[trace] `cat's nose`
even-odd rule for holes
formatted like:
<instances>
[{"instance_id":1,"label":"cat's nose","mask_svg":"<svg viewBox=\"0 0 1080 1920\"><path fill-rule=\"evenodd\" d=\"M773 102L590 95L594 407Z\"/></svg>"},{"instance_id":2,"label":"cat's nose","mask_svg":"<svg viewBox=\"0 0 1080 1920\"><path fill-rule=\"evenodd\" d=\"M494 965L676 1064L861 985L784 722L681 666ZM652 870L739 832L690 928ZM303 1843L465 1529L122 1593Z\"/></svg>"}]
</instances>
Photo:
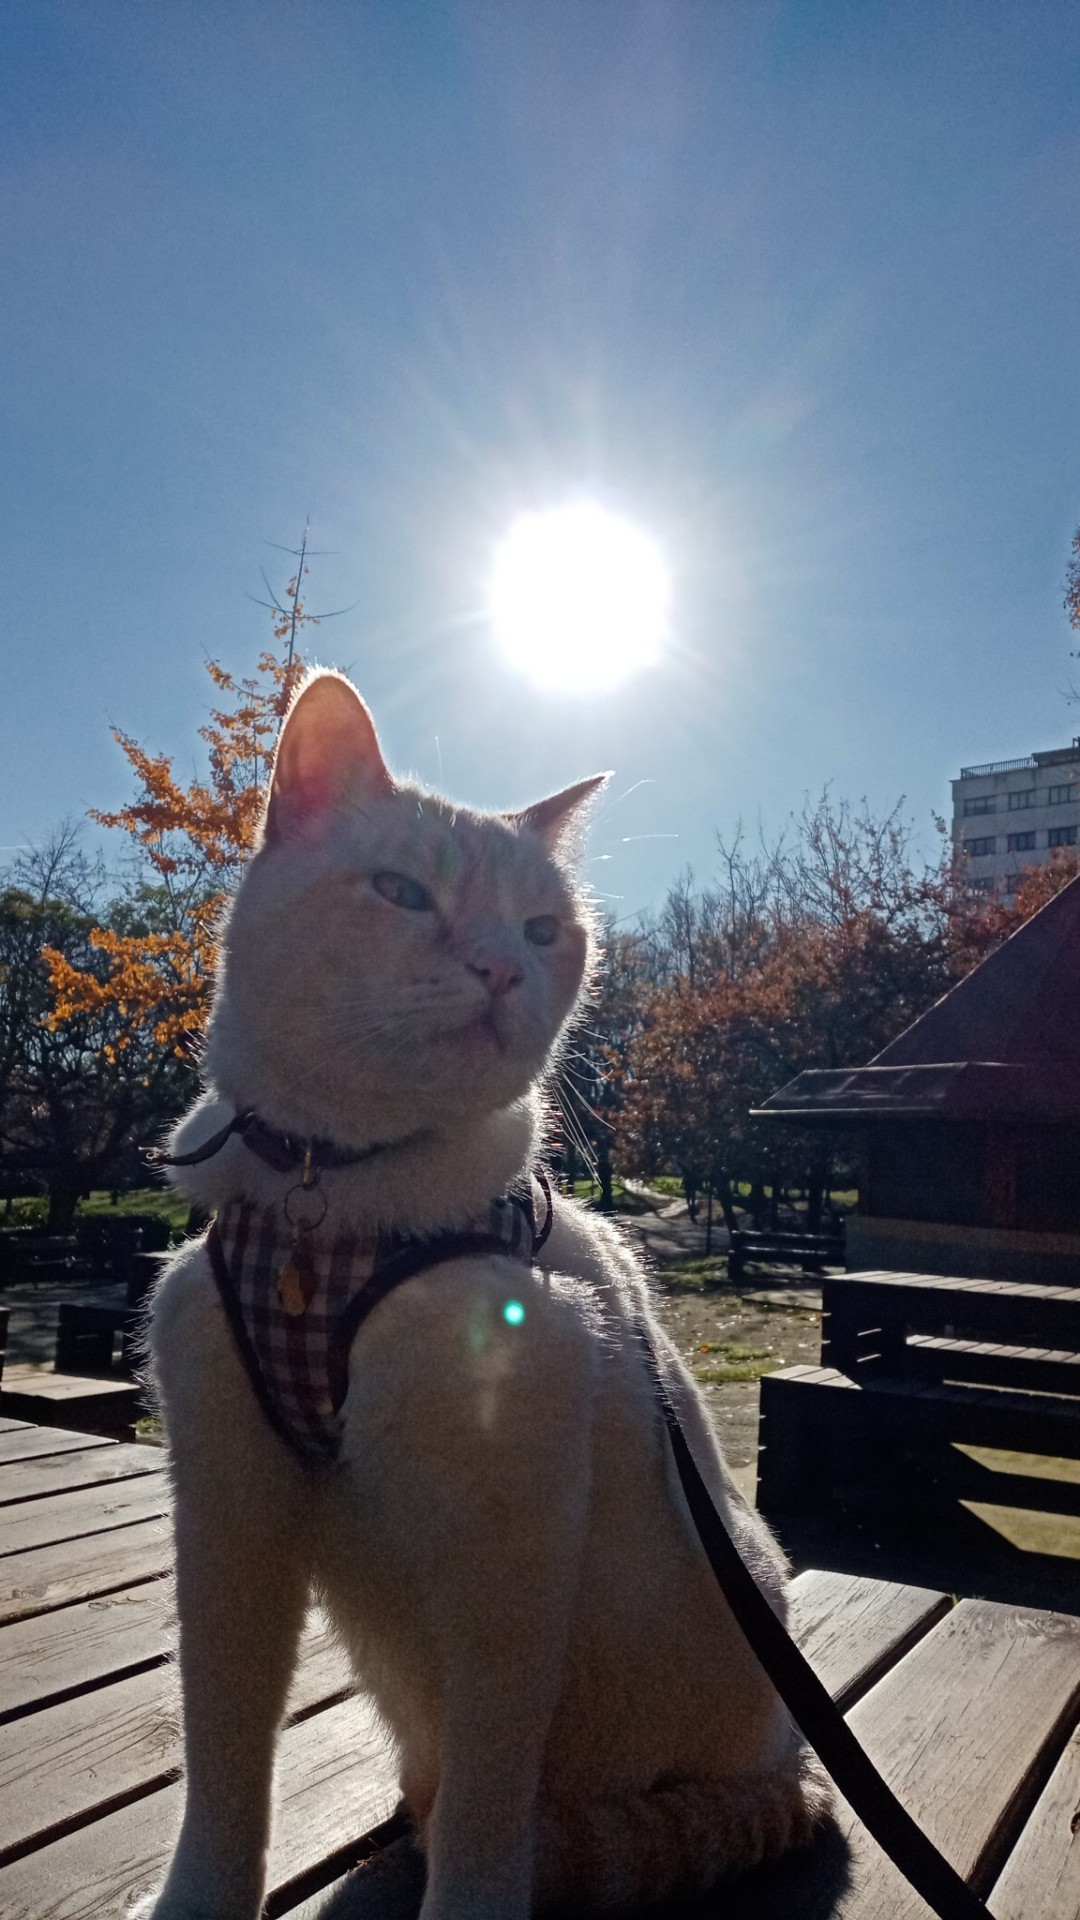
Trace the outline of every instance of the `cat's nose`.
<instances>
[{"instance_id":1,"label":"cat's nose","mask_svg":"<svg viewBox=\"0 0 1080 1920\"><path fill-rule=\"evenodd\" d=\"M470 971L483 980L493 998L498 998L507 994L512 988L520 983L523 977L523 967L512 955L491 955L467 962Z\"/></svg>"}]
</instances>

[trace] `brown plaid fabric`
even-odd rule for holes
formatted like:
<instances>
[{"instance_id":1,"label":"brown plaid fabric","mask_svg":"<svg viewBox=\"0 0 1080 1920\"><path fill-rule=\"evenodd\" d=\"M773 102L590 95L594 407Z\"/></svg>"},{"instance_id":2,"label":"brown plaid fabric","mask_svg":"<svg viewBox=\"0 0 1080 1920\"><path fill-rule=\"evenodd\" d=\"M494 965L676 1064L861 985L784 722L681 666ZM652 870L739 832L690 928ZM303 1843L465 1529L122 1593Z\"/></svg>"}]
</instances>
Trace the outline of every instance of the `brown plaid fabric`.
<instances>
[{"instance_id":1,"label":"brown plaid fabric","mask_svg":"<svg viewBox=\"0 0 1080 1920\"><path fill-rule=\"evenodd\" d=\"M331 1240L317 1232L306 1235L307 1264L315 1285L305 1311L289 1315L279 1299L278 1278L292 1256L293 1236L279 1208L264 1211L236 1202L223 1207L207 1237L207 1247L219 1291L256 1394L271 1424L309 1464L333 1460L340 1441L342 1405L347 1391L348 1352L362 1319L398 1284L435 1263L471 1253L501 1253L530 1266L542 1235L537 1237L531 1192L514 1190L491 1202L486 1214L461 1229L427 1238L350 1236Z\"/></svg>"}]
</instances>

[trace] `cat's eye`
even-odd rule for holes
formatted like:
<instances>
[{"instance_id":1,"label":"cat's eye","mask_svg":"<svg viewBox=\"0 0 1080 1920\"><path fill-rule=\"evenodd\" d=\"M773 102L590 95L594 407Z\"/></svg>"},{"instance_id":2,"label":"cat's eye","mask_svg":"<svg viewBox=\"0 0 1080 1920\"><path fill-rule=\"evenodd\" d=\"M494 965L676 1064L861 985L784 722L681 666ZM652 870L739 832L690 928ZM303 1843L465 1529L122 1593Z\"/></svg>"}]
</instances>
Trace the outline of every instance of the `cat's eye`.
<instances>
[{"instance_id":1,"label":"cat's eye","mask_svg":"<svg viewBox=\"0 0 1080 1920\"><path fill-rule=\"evenodd\" d=\"M427 888L411 877L394 871L385 870L375 873L372 883L375 889L381 896L394 905L411 911L422 912L432 911L435 903Z\"/></svg>"},{"instance_id":2,"label":"cat's eye","mask_svg":"<svg viewBox=\"0 0 1080 1920\"><path fill-rule=\"evenodd\" d=\"M558 935L559 923L555 915L542 915L531 918L525 922L524 929L525 938L532 944L539 946L548 946L553 945Z\"/></svg>"}]
</instances>

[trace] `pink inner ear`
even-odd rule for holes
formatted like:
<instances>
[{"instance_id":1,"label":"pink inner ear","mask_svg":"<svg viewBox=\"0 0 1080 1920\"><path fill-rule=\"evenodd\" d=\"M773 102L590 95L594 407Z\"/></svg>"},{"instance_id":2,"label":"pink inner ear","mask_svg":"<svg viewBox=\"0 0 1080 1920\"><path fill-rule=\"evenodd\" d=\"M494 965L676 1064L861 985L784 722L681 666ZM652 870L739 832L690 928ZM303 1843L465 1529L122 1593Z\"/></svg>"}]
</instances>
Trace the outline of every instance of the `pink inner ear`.
<instances>
[{"instance_id":1,"label":"pink inner ear","mask_svg":"<svg viewBox=\"0 0 1080 1920\"><path fill-rule=\"evenodd\" d=\"M393 791L393 782L384 762L370 714L351 684L336 674L325 673L307 681L286 718L276 753L266 820L267 840L312 829L351 793L385 794Z\"/></svg>"}]
</instances>

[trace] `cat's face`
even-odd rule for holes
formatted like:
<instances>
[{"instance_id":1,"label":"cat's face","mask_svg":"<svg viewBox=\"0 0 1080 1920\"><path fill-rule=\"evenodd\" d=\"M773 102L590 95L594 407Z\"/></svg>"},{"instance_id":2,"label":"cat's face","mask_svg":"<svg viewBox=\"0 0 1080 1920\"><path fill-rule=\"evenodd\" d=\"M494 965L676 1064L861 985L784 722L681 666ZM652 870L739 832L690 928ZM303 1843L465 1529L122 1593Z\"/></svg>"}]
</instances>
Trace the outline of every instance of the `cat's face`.
<instances>
[{"instance_id":1,"label":"cat's face","mask_svg":"<svg viewBox=\"0 0 1080 1920\"><path fill-rule=\"evenodd\" d=\"M309 680L287 720L277 758L264 843L246 871L226 930L223 973L208 1041L209 1066L218 1086L279 1124L361 1140L399 1136L416 1128L509 1106L540 1078L581 989L591 955L588 919L565 865L555 856L559 840L598 782L591 782L513 819L470 813L390 779L359 696L335 675Z\"/></svg>"}]
</instances>

